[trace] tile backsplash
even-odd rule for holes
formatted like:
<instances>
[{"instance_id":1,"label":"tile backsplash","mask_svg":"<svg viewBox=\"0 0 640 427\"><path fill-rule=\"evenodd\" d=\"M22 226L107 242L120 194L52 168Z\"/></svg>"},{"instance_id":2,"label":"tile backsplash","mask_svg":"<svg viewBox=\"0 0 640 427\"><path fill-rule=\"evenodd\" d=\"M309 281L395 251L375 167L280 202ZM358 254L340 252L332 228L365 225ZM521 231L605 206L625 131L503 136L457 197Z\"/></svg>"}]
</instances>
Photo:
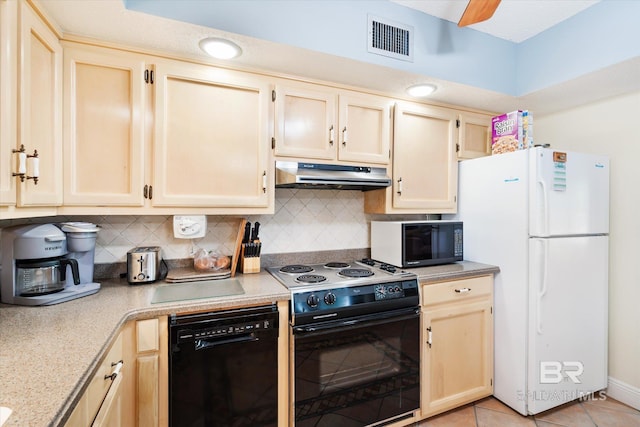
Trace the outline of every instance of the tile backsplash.
<instances>
[{"instance_id":1,"label":"tile backsplash","mask_svg":"<svg viewBox=\"0 0 640 427\"><path fill-rule=\"evenodd\" d=\"M361 191L327 190L277 189L275 196L275 211L273 215L253 215L245 218L253 223L260 222L260 237L263 254L270 254L366 248L370 247L369 224L372 219L426 219L426 215L394 216L369 215L364 213L364 195ZM101 228L97 238L95 260L96 264L107 264L126 261L126 252L137 246L161 246L164 259L189 259L198 248L217 251L223 254L232 254L240 220L240 216L207 216L207 234L201 239L176 239L173 234L173 216L114 216L63 216L3 221L0 225L5 226L27 223L52 223L68 221L84 221L98 224Z\"/></svg>"}]
</instances>

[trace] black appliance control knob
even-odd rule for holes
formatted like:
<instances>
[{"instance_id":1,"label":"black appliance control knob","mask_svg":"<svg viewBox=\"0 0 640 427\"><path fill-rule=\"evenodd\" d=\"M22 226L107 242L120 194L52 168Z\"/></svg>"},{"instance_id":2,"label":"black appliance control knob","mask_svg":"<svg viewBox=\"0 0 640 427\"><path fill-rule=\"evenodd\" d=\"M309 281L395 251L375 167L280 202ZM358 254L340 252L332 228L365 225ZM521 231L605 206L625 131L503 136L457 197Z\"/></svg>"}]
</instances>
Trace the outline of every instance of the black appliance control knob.
<instances>
[{"instance_id":1,"label":"black appliance control knob","mask_svg":"<svg viewBox=\"0 0 640 427\"><path fill-rule=\"evenodd\" d=\"M335 303L336 301L336 297L333 293L329 291L329 292L325 294L324 299L325 303L329 305L331 305Z\"/></svg>"},{"instance_id":2,"label":"black appliance control knob","mask_svg":"<svg viewBox=\"0 0 640 427\"><path fill-rule=\"evenodd\" d=\"M308 296L307 301L308 306L314 308L318 306L319 301L318 297L314 294L312 294Z\"/></svg>"}]
</instances>

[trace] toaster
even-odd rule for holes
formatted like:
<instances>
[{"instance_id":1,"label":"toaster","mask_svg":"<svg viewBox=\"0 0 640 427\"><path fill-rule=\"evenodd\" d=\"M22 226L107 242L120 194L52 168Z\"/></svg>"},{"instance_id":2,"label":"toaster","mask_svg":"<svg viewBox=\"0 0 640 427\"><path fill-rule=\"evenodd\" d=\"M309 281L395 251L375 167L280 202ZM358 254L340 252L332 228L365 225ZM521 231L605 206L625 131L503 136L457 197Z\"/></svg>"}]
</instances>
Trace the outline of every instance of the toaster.
<instances>
[{"instance_id":1,"label":"toaster","mask_svg":"<svg viewBox=\"0 0 640 427\"><path fill-rule=\"evenodd\" d=\"M160 278L161 254L160 246L152 246L150 247L137 247L132 249L127 252L127 279L130 284L147 283L154 282Z\"/></svg>"}]
</instances>

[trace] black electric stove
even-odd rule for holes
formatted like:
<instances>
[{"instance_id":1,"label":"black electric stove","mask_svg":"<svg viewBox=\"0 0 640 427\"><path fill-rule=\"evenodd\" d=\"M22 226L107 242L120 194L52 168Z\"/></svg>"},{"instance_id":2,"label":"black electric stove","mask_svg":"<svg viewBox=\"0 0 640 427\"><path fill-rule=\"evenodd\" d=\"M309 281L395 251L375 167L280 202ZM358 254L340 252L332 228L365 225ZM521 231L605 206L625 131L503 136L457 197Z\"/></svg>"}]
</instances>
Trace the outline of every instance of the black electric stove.
<instances>
[{"instance_id":1,"label":"black electric stove","mask_svg":"<svg viewBox=\"0 0 640 427\"><path fill-rule=\"evenodd\" d=\"M416 274L369 259L347 262L337 261L320 264L296 264L266 268L270 273L292 292L292 305L291 310L292 324L298 325L326 321L333 321L351 317L378 313L401 308L418 306L418 287Z\"/></svg>"}]
</instances>

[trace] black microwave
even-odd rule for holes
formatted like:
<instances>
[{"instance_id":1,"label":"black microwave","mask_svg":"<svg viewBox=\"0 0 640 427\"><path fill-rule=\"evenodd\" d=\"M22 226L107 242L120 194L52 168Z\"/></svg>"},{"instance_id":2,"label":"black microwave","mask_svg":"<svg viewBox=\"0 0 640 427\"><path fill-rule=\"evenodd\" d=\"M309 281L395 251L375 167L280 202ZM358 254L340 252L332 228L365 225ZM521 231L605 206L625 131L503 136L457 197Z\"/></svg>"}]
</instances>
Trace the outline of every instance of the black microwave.
<instances>
[{"instance_id":1,"label":"black microwave","mask_svg":"<svg viewBox=\"0 0 640 427\"><path fill-rule=\"evenodd\" d=\"M403 268L445 264L463 260L463 223L458 221L371 221L371 259Z\"/></svg>"}]
</instances>

